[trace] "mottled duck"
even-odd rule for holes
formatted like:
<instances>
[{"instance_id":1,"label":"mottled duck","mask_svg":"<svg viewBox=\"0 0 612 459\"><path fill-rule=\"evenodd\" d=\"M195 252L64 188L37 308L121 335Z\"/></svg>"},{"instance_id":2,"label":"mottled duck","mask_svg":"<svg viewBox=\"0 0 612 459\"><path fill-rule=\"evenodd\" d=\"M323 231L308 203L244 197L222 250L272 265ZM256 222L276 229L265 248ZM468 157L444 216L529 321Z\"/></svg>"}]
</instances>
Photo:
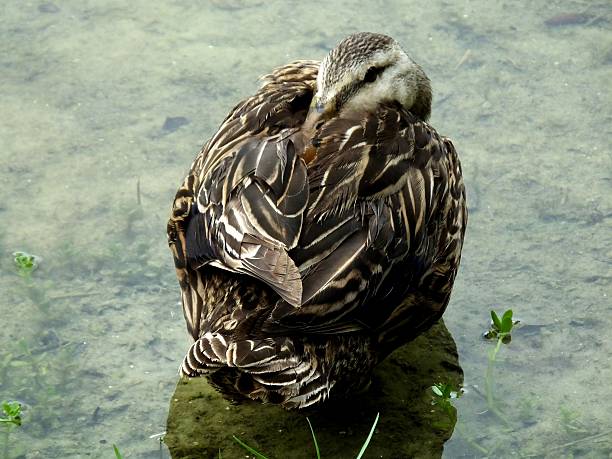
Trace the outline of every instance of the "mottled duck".
<instances>
[{"instance_id":1,"label":"mottled duck","mask_svg":"<svg viewBox=\"0 0 612 459\"><path fill-rule=\"evenodd\" d=\"M279 404L287 408L305 408L368 386L373 367L394 349L418 336L440 318L448 303L459 264L467 218L465 194L460 163L453 144L428 124L432 95L429 78L392 37L373 33L356 33L343 40L321 61L297 61L271 71L255 94L235 106L197 156L176 195L168 225L168 237L177 272L188 331L194 340L181 366L181 374L190 377L205 375L225 396L233 400L250 399Z\"/></svg>"}]
</instances>

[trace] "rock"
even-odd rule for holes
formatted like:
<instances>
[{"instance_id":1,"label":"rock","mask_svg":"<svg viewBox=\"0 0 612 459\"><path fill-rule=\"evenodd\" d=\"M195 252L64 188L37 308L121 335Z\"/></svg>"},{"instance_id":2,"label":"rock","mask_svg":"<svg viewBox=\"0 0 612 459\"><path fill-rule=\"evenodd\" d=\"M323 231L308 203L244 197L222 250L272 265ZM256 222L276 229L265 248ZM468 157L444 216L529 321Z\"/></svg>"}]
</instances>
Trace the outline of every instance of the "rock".
<instances>
[{"instance_id":1,"label":"rock","mask_svg":"<svg viewBox=\"0 0 612 459\"><path fill-rule=\"evenodd\" d=\"M180 116L176 117L166 117L165 121L162 127L162 130L168 133L173 132L180 128L182 126L189 124L190 120L185 117Z\"/></svg>"},{"instance_id":2,"label":"rock","mask_svg":"<svg viewBox=\"0 0 612 459\"><path fill-rule=\"evenodd\" d=\"M231 405L210 386L204 377L180 381L171 399L165 442L174 458L218 458L220 449L223 457L245 457L246 452L232 440L233 434L268 457L313 458L315 453L312 438L306 419L308 415L316 435L323 457L355 457L366 438L378 412L380 419L366 455L370 457L400 458L411 457L440 457L445 442L452 434L456 420L455 410L450 414L431 404L433 398L431 388L434 383L445 382L459 388L463 381L463 373L458 361L456 346L445 325L441 322L414 341L396 350L376 369L370 390L362 394L354 394L346 401L332 403L313 413L288 412L279 407L254 403Z\"/></svg>"},{"instance_id":3,"label":"rock","mask_svg":"<svg viewBox=\"0 0 612 459\"><path fill-rule=\"evenodd\" d=\"M40 4L38 7L38 11L42 13L46 13L51 14L59 13L61 11L60 8L53 3L51 2L47 2Z\"/></svg>"}]
</instances>

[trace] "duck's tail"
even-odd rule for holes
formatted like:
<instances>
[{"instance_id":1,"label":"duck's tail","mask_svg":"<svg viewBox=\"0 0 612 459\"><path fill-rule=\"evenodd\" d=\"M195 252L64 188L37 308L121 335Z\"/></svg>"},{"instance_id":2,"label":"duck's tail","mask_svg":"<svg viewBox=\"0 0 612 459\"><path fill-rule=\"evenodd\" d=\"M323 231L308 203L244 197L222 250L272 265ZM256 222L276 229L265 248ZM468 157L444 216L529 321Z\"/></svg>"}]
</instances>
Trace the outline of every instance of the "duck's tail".
<instances>
[{"instance_id":1,"label":"duck's tail","mask_svg":"<svg viewBox=\"0 0 612 459\"><path fill-rule=\"evenodd\" d=\"M327 399L332 385L327 377L328 373L321 367L322 363L316 358L313 349L301 346L297 350L291 338L281 337L258 339L248 339L240 341L230 341L220 333L207 332L192 345L183 361L180 372L185 376L192 377L207 375L213 384L227 396L241 395L248 398L282 405L287 408L304 408L323 401Z\"/></svg>"}]
</instances>

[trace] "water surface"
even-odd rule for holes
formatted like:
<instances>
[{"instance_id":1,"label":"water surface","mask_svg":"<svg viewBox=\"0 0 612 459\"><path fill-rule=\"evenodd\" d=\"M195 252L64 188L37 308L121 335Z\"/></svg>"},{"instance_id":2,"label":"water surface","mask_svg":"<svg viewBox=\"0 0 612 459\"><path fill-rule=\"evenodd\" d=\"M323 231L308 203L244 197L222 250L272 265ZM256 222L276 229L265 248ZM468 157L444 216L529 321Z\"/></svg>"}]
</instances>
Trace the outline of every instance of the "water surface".
<instances>
[{"instance_id":1,"label":"water surface","mask_svg":"<svg viewBox=\"0 0 612 459\"><path fill-rule=\"evenodd\" d=\"M364 30L386 33L397 39L430 76L436 94L431 122L441 134L450 136L461 154L471 215L461 269L445 321L457 349L466 393L455 402L458 420L443 451L424 448L403 453L402 446L416 441L407 431L421 422L435 424L424 368L403 367L424 382L406 387L417 408L382 419L368 457L609 457L612 452L611 354L612 206L612 94L612 13L609 2L492 2L402 1L344 2L250 1L59 1L53 2L7 1L0 8L0 313L0 399L19 399L26 407L24 425L10 435L8 458L111 457L114 442L127 458L160 458L157 434L165 431L169 409L173 414L178 365L188 345L171 258L165 242L165 223L175 190L199 148L235 103L255 90L258 76L295 58L320 58L347 33ZM485 399L485 372L492 343L481 340L490 309L513 309L524 325L500 352L494 371L495 404L504 417L493 415ZM248 425L230 424L216 431L215 441L229 445L234 432L278 457L314 457L306 423L294 422L290 433L269 432L270 437L248 438ZM16 274L11 253L20 249L43 257L30 282ZM315 429L332 444L335 432L325 418L313 418ZM268 411L248 411L251 425L265 426ZM344 436L359 444L367 432L358 431ZM227 406L214 399L216 421ZM445 374L431 374L432 384Z\"/></svg>"}]
</instances>

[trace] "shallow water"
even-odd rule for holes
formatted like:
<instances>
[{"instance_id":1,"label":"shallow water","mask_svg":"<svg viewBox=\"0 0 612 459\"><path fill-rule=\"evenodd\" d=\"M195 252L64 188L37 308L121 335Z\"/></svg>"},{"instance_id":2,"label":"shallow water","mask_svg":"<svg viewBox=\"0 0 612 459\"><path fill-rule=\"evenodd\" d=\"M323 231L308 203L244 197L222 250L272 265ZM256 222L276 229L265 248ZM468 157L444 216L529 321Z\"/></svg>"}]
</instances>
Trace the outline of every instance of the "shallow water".
<instances>
[{"instance_id":1,"label":"shallow water","mask_svg":"<svg viewBox=\"0 0 612 459\"><path fill-rule=\"evenodd\" d=\"M197 151L233 105L256 88L258 76L295 58L319 58L342 37L359 29L384 32L399 40L430 77L436 94L431 124L454 140L462 159L471 212L460 274L444 321L457 347L466 393L456 401L458 423L441 437L451 439L433 449L423 427L443 423L427 385L427 372L394 356L376 375L381 384L402 368L420 382L408 386L406 416L384 409L388 400L380 398L381 422L365 457L610 457L612 453L611 350L612 212L612 9L608 1L582 2L404 2L400 1L342 2L251 1L137 2L103 1L3 2L0 22L0 399L17 399L25 405L24 425L10 433L8 458L113 457L112 444L117 444L126 458L170 457L155 435L165 431L170 410L168 442L183 441L174 413L185 399L175 371L188 345L172 262L165 242L165 223L174 192ZM314 457L306 421L286 418L291 432L265 427L279 421L267 410L229 407L205 387L196 397L220 408L208 418L222 424L207 441L228 451L223 457L245 457L233 446L232 433L277 457ZM485 400L485 373L492 344L479 338L488 325L489 310L513 309L523 324L499 353L493 370L496 416ZM328 445L328 457L351 457L365 437L372 418L374 390L363 426L344 434L325 417L312 417L314 429ZM20 249L43 258L29 280L16 275L11 254ZM430 383L446 375L433 372ZM197 416L200 407L182 417Z\"/></svg>"}]
</instances>

